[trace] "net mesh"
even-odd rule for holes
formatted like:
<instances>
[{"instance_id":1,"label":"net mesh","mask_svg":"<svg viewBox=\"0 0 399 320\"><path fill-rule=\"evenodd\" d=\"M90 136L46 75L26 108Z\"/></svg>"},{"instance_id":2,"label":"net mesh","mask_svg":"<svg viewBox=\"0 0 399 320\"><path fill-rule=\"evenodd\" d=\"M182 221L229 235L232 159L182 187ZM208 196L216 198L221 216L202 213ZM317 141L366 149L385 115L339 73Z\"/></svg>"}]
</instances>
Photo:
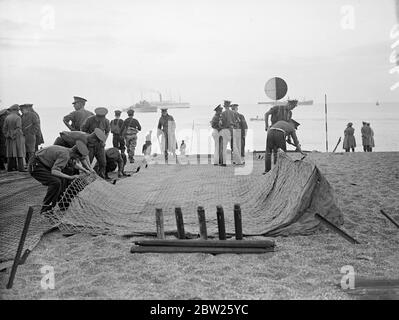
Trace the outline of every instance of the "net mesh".
<instances>
[{"instance_id":1,"label":"net mesh","mask_svg":"<svg viewBox=\"0 0 399 320\"><path fill-rule=\"evenodd\" d=\"M342 213L336 204L332 188L313 163L305 161L294 161L284 153L279 153L279 162L268 175L261 175L258 169L247 175L236 175L234 167L218 167L206 165L155 165L115 184L107 182L93 174L74 181L65 192L59 205L51 211L46 213L52 224L57 226L66 233L76 233L128 235L154 234L156 230L155 221L155 208L162 208L164 215L165 232L176 233L175 208L180 207L183 213L185 230L189 233L198 234L197 206L204 207L206 214L208 234L213 235L217 234L216 206L222 205L225 213L226 231L234 234L234 222L233 207L236 202L242 205L243 234L270 236L300 234L310 234L320 227L319 221L313 217L316 212L338 225L343 223Z\"/></svg>"}]
</instances>

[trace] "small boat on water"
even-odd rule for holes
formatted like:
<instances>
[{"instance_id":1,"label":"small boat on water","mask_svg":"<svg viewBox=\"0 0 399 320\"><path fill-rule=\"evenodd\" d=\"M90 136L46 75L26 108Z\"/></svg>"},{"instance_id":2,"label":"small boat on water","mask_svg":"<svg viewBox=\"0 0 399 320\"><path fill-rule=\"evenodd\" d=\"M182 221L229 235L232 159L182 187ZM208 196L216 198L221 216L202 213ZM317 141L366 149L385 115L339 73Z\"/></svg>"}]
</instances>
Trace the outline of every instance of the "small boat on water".
<instances>
[{"instance_id":1,"label":"small boat on water","mask_svg":"<svg viewBox=\"0 0 399 320\"><path fill-rule=\"evenodd\" d=\"M255 118L250 118L250 121L264 121L264 117L255 116L257 117Z\"/></svg>"}]
</instances>

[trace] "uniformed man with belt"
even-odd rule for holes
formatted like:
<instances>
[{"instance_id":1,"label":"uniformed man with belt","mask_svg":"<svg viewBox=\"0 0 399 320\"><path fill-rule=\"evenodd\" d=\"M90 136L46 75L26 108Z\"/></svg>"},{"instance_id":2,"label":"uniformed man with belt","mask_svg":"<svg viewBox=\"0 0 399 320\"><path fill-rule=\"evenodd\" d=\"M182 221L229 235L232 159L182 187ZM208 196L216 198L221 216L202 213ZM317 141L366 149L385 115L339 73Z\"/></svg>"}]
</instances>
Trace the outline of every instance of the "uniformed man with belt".
<instances>
[{"instance_id":1,"label":"uniformed man with belt","mask_svg":"<svg viewBox=\"0 0 399 320\"><path fill-rule=\"evenodd\" d=\"M286 152L286 138L292 137L294 144L299 152L303 153L296 134L296 130L300 124L291 118L289 121L279 121L269 128L267 135L266 147L265 164L265 174L271 170L271 157L273 152L274 158L274 165L277 161L277 152L279 148Z\"/></svg>"},{"instance_id":2,"label":"uniformed man with belt","mask_svg":"<svg viewBox=\"0 0 399 320\"><path fill-rule=\"evenodd\" d=\"M230 143L232 152L233 159L233 163L237 165L241 165L241 158L240 151L237 139L237 136L235 136L235 128L238 120L238 116L236 112L235 112L230 109L231 105L231 101L225 100L224 105L225 111L223 111L221 115L222 123L222 127L221 134L223 138L223 162L222 166L226 166L227 152L227 144Z\"/></svg>"},{"instance_id":3,"label":"uniformed man with belt","mask_svg":"<svg viewBox=\"0 0 399 320\"><path fill-rule=\"evenodd\" d=\"M69 166L73 165L73 167L86 173L90 172L74 161L79 160L83 160L88 154L88 150L85 144L81 141L77 141L75 146L71 148L67 148L60 146L50 146L37 151L32 157L29 162L28 167L29 172L33 178L48 187L47 192L43 200L41 212L45 212L56 206L60 198L70 182L76 178L80 177L80 175L69 175L62 172Z\"/></svg>"},{"instance_id":4,"label":"uniformed man with belt","mask_svg":"<svg viewBox=\"0 0 399 320\"><path fill-rule=\"evenodd\" d=\"M64 124L72 131L77 131L81 130L81 126L87 118L93 115L93 113L85 109L85 104L87 100L83 98L75 96L74 98L74 102L72 103L75 109L76 110L72 112L64 117L63 120Z\"/></svg>"},{"instance_id":5,"label":"uniformed man with belt","mask_svg":"<svg viewBox=\"0 0 399 320\"><path fill-rule=\"evenodd\" d=\"M244 164L245 162L245 141L248 128L248 126L244 115L238 112L238 104L232 104L231 109L236 112L238 116L238 121L237 121L239 133L237 138L240 139L240 144L239 142L240 147L240 151L243 162Z\"/></svg>"},{"instance_id":6,"label":"uniformed man with belt","mask_svg":"<svg viewBox=\"0 0 399 320\"><path fill-rule=\"evenodd\" d=\"M36 145L37 145L36 141L37 137L40 132L40 123L39 119L37 115L30 111L30 104L24 104L19 106L22 113L21 119L22 123L22 129L25 139L26 163L28 163L29 159L32 157L36 150Z\"/></svg>"},{"instance_id":7,"label":"uniformed man with belt","mask_svg":"<svg viewBox=\"0 0 399 320\"><path fill-rule=\"evenodd\" d=\"M95 130L97 128L104 132L106 139L110 132L110 124L109 120L105 117L108 112L106 108L101 107L95 109L95 115L88 117L82 125L80 130L87 133L93 133ZM99 169L98 173L100 177L105 178L105 170L106 162L104 146L105 148L105 142L99 144L92 152L90 149L90 157L92 161L94 155L99 163Z\"/></svg>"},{"instance_id":8,"label":"uniformed man with belt","mask_svg":"<svg viewBox=\"0 0 399 320\"><path fill-rule=\"evenodd\" d=\"M213 117L211 121L211 126L213 129L212 136L214 140L215 145L214 158L214 164L215 166L224 164L223 163L223 151L222 153L223 145L223 139L220 133L222 129L222 122L221 115L223 110L220 104L213 110L215 111L215 115Z\"/></svg>"},{"instance_id":9,"label":"uniformed man with belt","mask_svg":"<svg viewBox=\"0 0 399 320\"><path fill-rule=\"evenodd\" d=\"M269 111L265 113L265 130L267 131L269 127L269 116L271 116L271 125L273 125L279 121L289 121L292 117L292 110L297 107L298 101L296 100L288 100L288 101L287 105L279 105L272 107Z\"/></svg>"},{"instance_id":10,"label":"uniformed man with belt","mask_svg":"<svg viewBox=\"0 0 399 320\"><path fill-rule=\"evenodd\" d=\"M57 145L69 148L73 147L79 140L85 143L89 151L88 161L83 161L82 163L87 169L92 170L90 163L92 162L97 150L101 147L101 144L104 144L106 140L106 137L103 131L98 128L96 128L93 133L89 134L85 132L79 131L65 131L61 132L59 137L55 140L54 145Z\"/></svg>"},{"instance_id":11,"label":"uniformed man with belt","mask_svg":"<svg viewBox=\"0 0 399 320\"><path fill-rule=\"evenodd\" d=\"M108 173L115 171L116 168L118 168L118 177L120 178L124 176L129 176L131 175L125 173L124 170L125 162L118 148L112 147L114 148L109 148L105 150L106 160L106 171L105 175L106 179L111 179L108 175ZM97 166L97 164L96 163L95 170Z\"/></svg>"}]
</instances>

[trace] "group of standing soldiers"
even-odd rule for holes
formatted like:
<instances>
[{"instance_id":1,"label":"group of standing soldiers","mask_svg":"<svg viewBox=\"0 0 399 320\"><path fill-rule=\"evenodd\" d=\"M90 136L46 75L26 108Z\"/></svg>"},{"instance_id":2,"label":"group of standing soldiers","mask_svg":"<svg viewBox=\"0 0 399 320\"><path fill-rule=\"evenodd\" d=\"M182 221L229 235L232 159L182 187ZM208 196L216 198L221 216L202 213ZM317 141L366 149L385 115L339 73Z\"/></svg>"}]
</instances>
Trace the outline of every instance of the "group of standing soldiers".
<instances>
[{"instance_id":1,"label":"group of standing soldiers","mask_svg":"<svg viewBox=\"0 0 399 320\"><path fill-rule=\"evenodd\" d=\"M23 104L21 105L15 104L8 108L0 111L0 170L5 170L5 163L7 163L7 171L15 171L26 172L25 165L38 149L40 145L44 143L40 125L40 118L36 111L33 108L33 104Z\"/></svg>"},{"instance_id":2,"label":"group of standing soldiers","mask_svg":"<svg viewBox=\"0 0 399 320\"><path fill-rule=\"evenodd\" d=\"M215 143L214 162L214 166L226 166L227 154L227 146L229 143L232 153L232 161L233 165L240 165L245 164L245 142L248 126L244 116L238 112L238 104L231 104L231 101L225 100L223 106L225 110L219 105L214 109L215 114L211 121L211 126L213 129L212 135Z\"/></svg>"}]
</instances>

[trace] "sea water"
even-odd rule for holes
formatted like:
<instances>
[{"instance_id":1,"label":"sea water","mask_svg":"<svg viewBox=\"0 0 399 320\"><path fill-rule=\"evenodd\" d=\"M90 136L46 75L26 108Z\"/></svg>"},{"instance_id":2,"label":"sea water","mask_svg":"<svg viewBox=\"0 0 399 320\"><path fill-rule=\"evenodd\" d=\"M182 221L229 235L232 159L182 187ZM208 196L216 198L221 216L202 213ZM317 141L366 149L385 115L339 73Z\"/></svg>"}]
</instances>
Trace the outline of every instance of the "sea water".
<instances>
[{"instance_id":1,"label":"sea water","mask_svg":"<svg viewBox=\"0 0 399 320\"><path fill-rule=\"evenodd\" d=\"M326 137L328 141L328 149L331 153L341 136L342 140L337 148L337 152L343 152L342 146L344 131L348 122L352 122L355 130L355 135L357 146L356 151L362 151L361 127L363 121L370 122L374 131L375 147L373 151L399 151L399 103L387 103L381 102L379 106L374 103L327 103L327 134L326 136L325 108L324 103L307 106L298 106L293 112L293 118L300 123L297 134L303 150L326 152ZM193 105L187 109L169 109L169 114L173 116L176 122L176 134L178 145L184 140L187 146L186 153L212 153L214 149L210 122L214 114L213 110L218 103L214 105ZM250 118L262 117L271 106L253 104L240 104L239 110L246 118L249 129L246 144L246 150L265 150L265 144L266 134L264 121L250 121ZM56 107L52 108L35 106L35 110L41 115L42 129L46 146L52 144L61 131L68 130L62 120L65 115L73 111L72 107ZM152 152L159 152L159 145L156 132L160 113L136 113L135 117L141 123L142 129L138 136L136 154L141 154L141 149L148 131L152 130L152 141L153 145ZM107 117L111 121L114 117L114 109L110 108ZM107 147L112 147L112 136L107 139ZM127 115L124 111L121 118L125 119ZM86 108L93 111L91 107Z\"/></svg>"}]
</instances>

